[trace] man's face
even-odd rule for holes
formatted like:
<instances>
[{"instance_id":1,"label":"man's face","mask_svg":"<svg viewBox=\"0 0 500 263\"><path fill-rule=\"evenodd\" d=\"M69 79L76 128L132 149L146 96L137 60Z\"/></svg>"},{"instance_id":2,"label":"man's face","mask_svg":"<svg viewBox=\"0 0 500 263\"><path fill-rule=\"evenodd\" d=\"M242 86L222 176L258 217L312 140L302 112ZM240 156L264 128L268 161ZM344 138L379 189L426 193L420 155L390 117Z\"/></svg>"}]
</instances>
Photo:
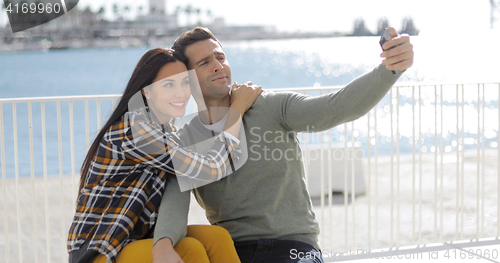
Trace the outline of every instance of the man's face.
<instances>
[{"instance_id":1,"label":"man's face","mask_svg":"<svg viewBox=\"0 0 500 263\"><path fill-rule=\"evenodd\" d=\"M230 95L229 94L231 83L231 73L229 64L221 47L217 42L211 39L196 42L186 47L185 54L188 59L188 69L195 69L198 80L205 100L218 100Z\"/></svg>"}]
</instances>

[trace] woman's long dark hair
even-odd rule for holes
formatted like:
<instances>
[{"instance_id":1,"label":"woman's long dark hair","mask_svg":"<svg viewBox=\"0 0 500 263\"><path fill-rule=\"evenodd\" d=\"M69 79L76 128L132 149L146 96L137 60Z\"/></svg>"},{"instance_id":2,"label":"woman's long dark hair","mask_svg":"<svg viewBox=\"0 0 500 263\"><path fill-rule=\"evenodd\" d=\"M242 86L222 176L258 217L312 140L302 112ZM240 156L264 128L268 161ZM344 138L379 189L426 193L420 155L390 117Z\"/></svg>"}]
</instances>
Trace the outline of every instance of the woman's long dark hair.
<instances>
[{"instance_id":1,"label":"woman's long dark hair","mask_svg":"<svg viewBox=\"0 0 500 263\"><path fill-rule=\"evenodd\" d=\"M91 164L97 152L100 143L108 129L124 115L128 110L128 105L131 98L145 87L152 84L162 66L168 63L178 61L173 55L173 51L168 49L156 48L146 52L139 61L135 68L123 94L116 108L109 119L100 131L91 146L83 162L81 169L81 173L80 184L78 192L78 197L80 196L82 188L84 187L85 179Z\"/></svg>"}]
</instances>

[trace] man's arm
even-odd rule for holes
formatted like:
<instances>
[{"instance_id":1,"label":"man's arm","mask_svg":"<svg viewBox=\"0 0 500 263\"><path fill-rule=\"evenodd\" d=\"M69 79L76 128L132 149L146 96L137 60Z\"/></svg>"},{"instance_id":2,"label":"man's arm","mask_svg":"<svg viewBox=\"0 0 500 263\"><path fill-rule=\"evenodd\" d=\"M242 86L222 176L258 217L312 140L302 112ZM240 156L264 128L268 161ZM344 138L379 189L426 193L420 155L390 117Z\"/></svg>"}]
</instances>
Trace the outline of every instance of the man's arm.
<instances>
[{"instance_id":1,"label":"man's arm","mask_svg":"<svg viewBox=\"0 0 500 263\"><path fill-rule=\"evenodd\" d=\"M401 74L392 74L391 70L398 70L402 72L412 65L413 61L413 48L409 41L409 36L398 36L396 32L393 28L388 28L393 38L385 43L383 49L395 48L382 52L381 56L385 58L380 65L371 72L365 74L355 79L345 87L336 93L331 93L316 97L298 94L290 94L281 97L281 102L268 106L276 108L270 112L277 112L281 115L277 117L292 130L299 132L308 131L313 132L326 130L346 122L352 121L364 115L380 101L399 78Z\"/></svg>"},{"instance_id":2,"label":"man's arm","mask_svg":"<svg viewBox=\"0 0 500 263\"><path fill-rule=\"evenodd\" d=\"M178 255L173 251L173 247L183 238L184 238L187 232L187 218L190 200L190 191L181 192L177 180L176 176L171 176L167 181L161 204L158 213L158 217L154 233L153 260L155 263L160 262L183 262L181 261L168 261L167 258L171 259Z\"/></svg>"},{"instance_id":3,"label":"man's arm","mask_svg":"<svg viewBox=\"0 0 500 263\"><path fill-rule=\"evenodd\" d=\"M354 120L364 115L378 103L397 80L401 73L393 74L382 65L380 65L371 72L358 77L338 92L334 92L318 96L310 96L297 93L279 94L273 95L279 98L280 103L271 104L267 107L274 108L269 111L279 113L278 119L291 130L298 132L317 132L327 130L340 124Z\"/></svg>"}]
</instances>

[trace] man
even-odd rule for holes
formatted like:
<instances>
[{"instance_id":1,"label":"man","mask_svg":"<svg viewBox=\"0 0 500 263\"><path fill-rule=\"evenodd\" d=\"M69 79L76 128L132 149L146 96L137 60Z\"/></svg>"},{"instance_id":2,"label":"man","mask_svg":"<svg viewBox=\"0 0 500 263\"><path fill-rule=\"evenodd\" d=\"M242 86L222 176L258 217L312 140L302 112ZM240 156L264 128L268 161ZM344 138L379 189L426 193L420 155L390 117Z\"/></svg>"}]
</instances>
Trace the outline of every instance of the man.
<instances>
[{"instance_id":1,"label":"man","mask_svg":"<svg viewBox=\"0 0 500 263\"><path fill-rule=\"evenodd\" d=\"M235 247L242 262L297 262L301 259L296 255L315 255L308 262L322 262L318 241L319 227L305 183L303 162L297 137L298 132L319 132L363 116L382 99L402 73L392 74L393 70L404 71L413 64L413 49L408 36L399 36L394 28L388 28L393 39L384 44L381 57L385 58L380 66L356 79L339 92L314 97L288 92L264 92L243 117L244 128L248 153L245 163L235 163L235 172L219 181L193 190L198 201L205 210L209 223L225 227L235 242ZM197 152L205 152L211 145L201 143L219 133L224 125L226 110L230 103L231 70L220 43L208 29L196 28L181 35L172 46L180 54L179 59L185 63L190 70L194 68L200 84L202 95L194 96L200 109L199 116L195 117L180 130L179 137L186 145L194 145ZM170 191L166 189L164 198L179 200L176 205L171 202L162 202L155 232L155 243L153 254L155 262L182 262L171 248L182 237L185 226L189 193ZM274 158L269 158L274 151Z\"/></svg>"}]
</instances>

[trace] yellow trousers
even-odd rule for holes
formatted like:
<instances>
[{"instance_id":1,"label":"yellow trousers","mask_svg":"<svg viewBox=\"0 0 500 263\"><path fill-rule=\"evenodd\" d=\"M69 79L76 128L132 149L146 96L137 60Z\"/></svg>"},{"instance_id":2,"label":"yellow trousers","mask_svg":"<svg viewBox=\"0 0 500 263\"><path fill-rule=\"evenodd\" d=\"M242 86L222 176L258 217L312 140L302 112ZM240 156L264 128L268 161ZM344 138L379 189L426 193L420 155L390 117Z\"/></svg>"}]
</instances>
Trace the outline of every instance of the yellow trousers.
<instances>
[{"instance_id":1,"label":"yellow trousers","mask_svg":"<svg viewBox=\"0 0 500 263\"><path fill-rule=\"evenodd\" d=\"M185 263L240 263L239 258L234 247L234 243L229 234L224 228L218 226L206 225L191 225L187 227L187 235L173 247ZM121 251L116 261L118 263L152 263L152 248L154 243L153 239L144 239L132 242L125 246ZM99 255L94 259L93 263L105 263L107 258L103 255Z\"/></svg>"}]
</instances>

